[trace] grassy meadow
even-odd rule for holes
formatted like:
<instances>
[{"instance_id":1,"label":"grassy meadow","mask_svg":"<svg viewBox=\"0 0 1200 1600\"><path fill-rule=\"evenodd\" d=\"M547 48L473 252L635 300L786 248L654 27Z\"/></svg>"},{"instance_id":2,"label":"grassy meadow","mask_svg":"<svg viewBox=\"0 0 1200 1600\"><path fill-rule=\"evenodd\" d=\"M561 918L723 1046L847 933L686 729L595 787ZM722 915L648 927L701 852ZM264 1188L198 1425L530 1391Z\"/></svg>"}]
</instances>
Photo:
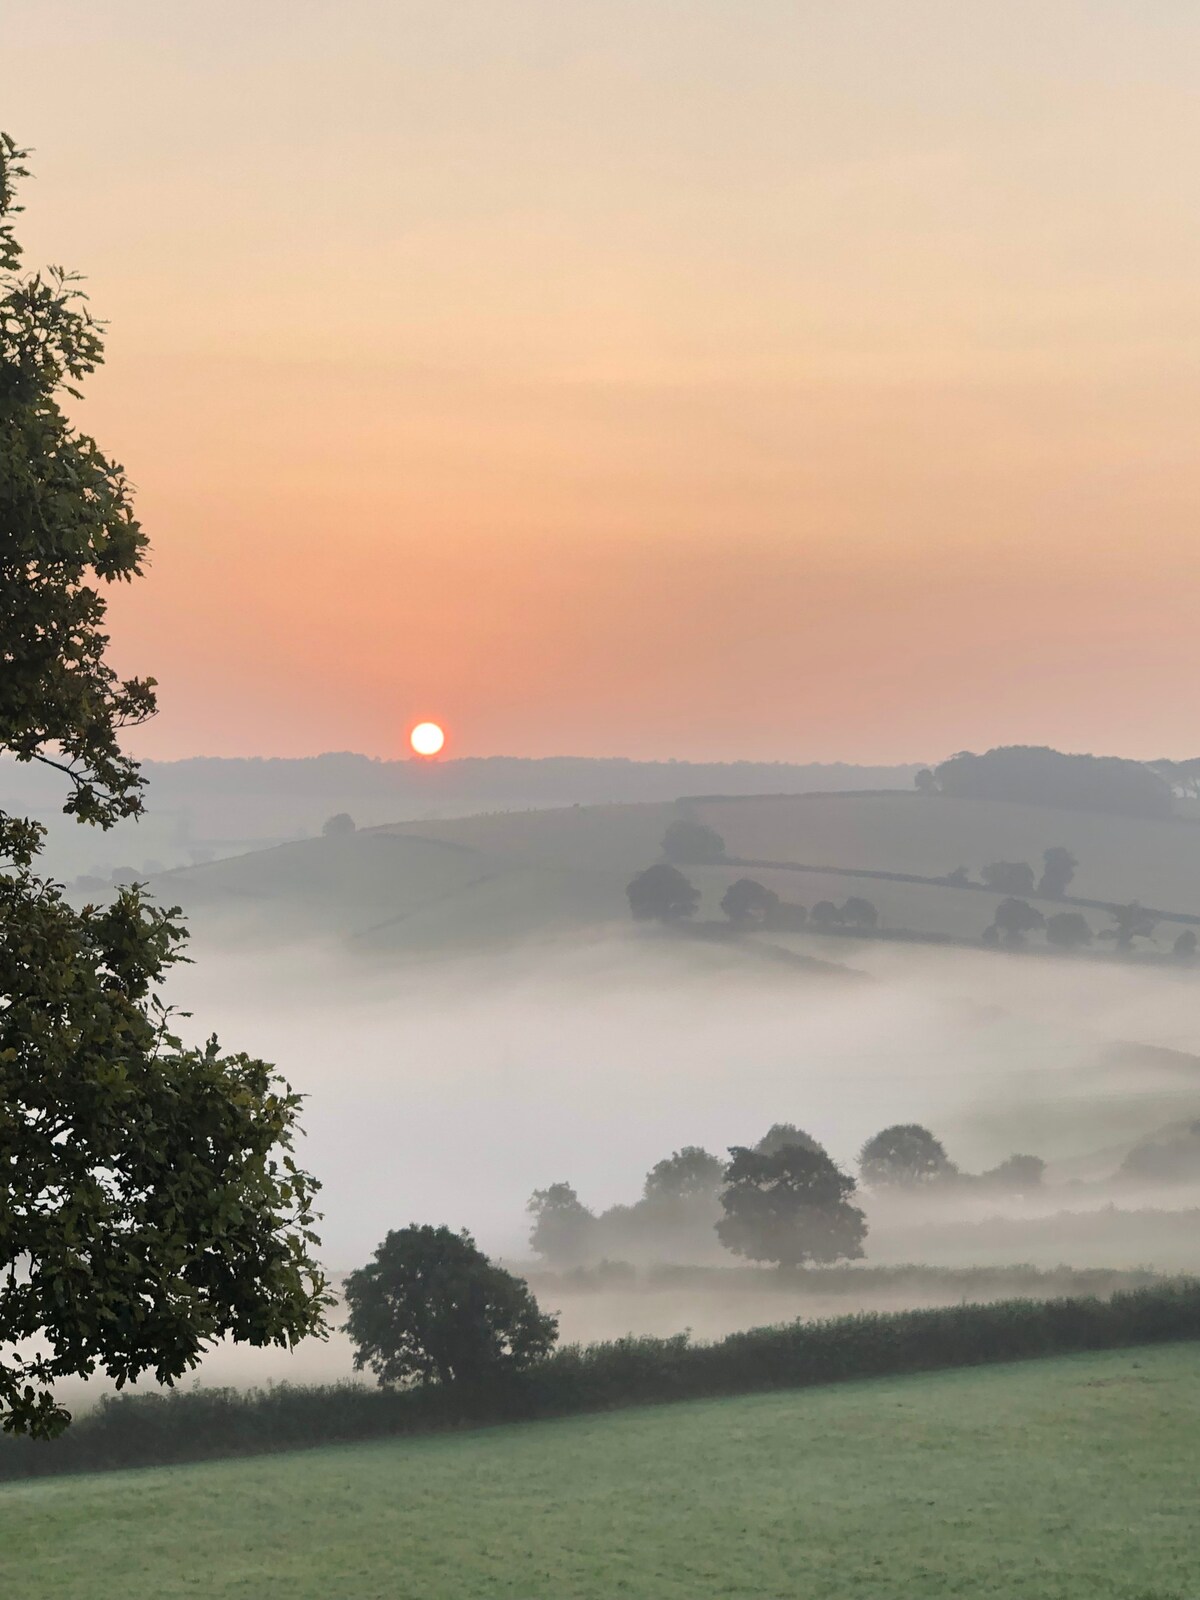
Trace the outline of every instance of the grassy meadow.
<instances>
[{"instance_id":1,"label":"grassy meadow","mask_svg":"<svg viewBox=\"0 0 1200 1600\"><path fill-rule=\"evenodd\" d=\"M9 1600L63 1600L263 1597L270 1600L609 1600L624 1594L646 1600L775 1600L794 1595L902 1600L968 1595L1043 1600L1183 1600L1195 1592L1195 1481L1200 1455L1200 1359L1195 1345L1182 1344L667 1407L281 1456L10 1485L0 1490L0 1592Z\"/></svg>"}]
</instances>

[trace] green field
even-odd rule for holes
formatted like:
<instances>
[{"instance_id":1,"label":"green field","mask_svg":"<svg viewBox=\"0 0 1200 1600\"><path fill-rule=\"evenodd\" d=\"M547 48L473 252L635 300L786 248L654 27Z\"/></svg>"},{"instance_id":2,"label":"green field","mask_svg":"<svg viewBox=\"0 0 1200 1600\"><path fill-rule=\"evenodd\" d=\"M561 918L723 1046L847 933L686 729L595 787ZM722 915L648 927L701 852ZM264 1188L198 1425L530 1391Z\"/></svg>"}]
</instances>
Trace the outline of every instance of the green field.
<instances>
[{"instance_id":1,"label":"green field","mask_svg":"<svg viewBox=\"0 0 1200 1600\"><path fill-rule=\"evenodd\" d=\"M650 1600L781 1600L795 1596L919 1600L943 1595L1047 1600L1190 1600L1197 1592L1195 1484L1200 1460L1200 1356L1195 1345L1177 1345L509 1427L470 1434L186 1467L59 1480L0 1488L0 1592L9 1600L167 1600L180 1596L329 1600L602 1600L623 1595Z\"/></svg>"}]
</instances>

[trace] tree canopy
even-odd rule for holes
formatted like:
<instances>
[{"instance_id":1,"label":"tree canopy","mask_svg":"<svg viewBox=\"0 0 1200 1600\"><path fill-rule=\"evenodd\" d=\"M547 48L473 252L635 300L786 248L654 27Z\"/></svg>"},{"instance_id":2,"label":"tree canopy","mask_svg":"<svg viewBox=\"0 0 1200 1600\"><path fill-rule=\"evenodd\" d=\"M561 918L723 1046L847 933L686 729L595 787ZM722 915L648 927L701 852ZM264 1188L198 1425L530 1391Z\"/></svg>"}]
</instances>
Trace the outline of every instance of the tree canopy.
<instances>
[{"instance_id":1,"label":"tree canopy","mask_svg":"<svg viewBox=\"0 0 1200 1600\"><path fill-rule=\"evenodd\" d=\"M826 1153L791 1142L770 1153L732 1146L721 1203L724 1212L715 1229L725 1247L750 1259L775 1262L783 1268L862 1257L867 1226L862 1211L849 1202L857 1186L853 1177L841 1172Z\"/></svg>"},{"instance_id":2,"label":"tree canopy","mask_svg":"<svg viewBox=\"0 0 1200 1600\"><path fill-rule=\"evenodd\" d=\"M656 863L635 876L628 885L626 892L633 919L643 921L677 922L693 917L700 900L699 891L677 868L667 863Z\"/></svg>"},{"instance_id":3,"label":"tree canopy","mask_svg":"<svg viewBox=\"0 0 1200 1600\"><path fill-rule=\"evenodd\" d=\"M529 1238L530 1247L553 1266L572 1266L584 1261L591 1253L597 1220L594 1214L580 1202L577 1193L569 1183L557 1182L542 1190L535 1190L527 1204L527 1210L534 1219Z\"/></svg>"},{"instance_id":4,"label":"tree canopy","mask_svg":"<svg viewBox=\"0 0 1200 1600\"><path fill-rule=\"evenodd\" d=\"M0 812L0 1418L6 1430L50 1436L70 1420L50 1388L59 1379L102 1371L121 1385L147 1371L167 1383L195 1365L206 1343L224 1335L255 1344L287 1344L320 1329L328 1296L313 1255L316 1183L292 1158L300 1098L261 1060L221 1053L215 1038L203 1048L183 1048L157 986L183 951L177 909L154 907L135 886L122 890L111 905L74 910L34 868L45 829ZM14 226L16 181L25 175L23 151L0 137L0 751L58 768L70 781L66 812L103 829L143 809L137 765L120 750L119 732L155 711L153 679L120 679L107 660L103 586L140 576L147 542L133 514L125 472L69 421L62 406L102 360L101 332L70 273L22 273Z\"/></svg>"},{"instance_id":5,"label":"tree canopy","mask_svg":"<svg viewBox=\"0 0 1200 1600\"><path fill-rule=\"evenodd\" d=\"M741 877L728 887L721 900L721 910L734 925L745 927L765 924L771 920L780 903L778 894L753 879Z\"/></svg>"},{"instance_id":6,"label":"tree canopy","mask_svg":"<svg viewBox=\"0 0 1200 1600\"><path fill-rule=\"evenodd\" d=\"M457 1233L446 1227L413 1225L387 1234L370 1264L348 1275L345 1288L348 1316L344 1329L355 1344L355 1370L371 1369L381 1385L436 1381L443 1384L476 1383L529 1365L547 1356L557 1338L557 1317L542 1313L527 1283L490 1262L467 1232Z\"/></svg>"},{"instance_id":7,"label":"tree canopy","mask_svg":"<svg viewBox=\"0 0 1200 1600\"><path fill-rule=\"evenodd\" d=\"M890 1125L865 1143L860 1154L860 1168L864 1182L873 1188L914 1188L953 1176L957 1171L940 1140L920 1124Z\"/></svg>"},{"instance_id":8,"label":"tree canopy","mask_svg":"<svg viewBox=\"0 0 1200 1600\"><path fill-rule=\"evenodd\" d=\"M726 859L725 843L722 837L715 829L692 818L680 818L669 823L665 831L662 846L663 857L666 861L682 865L718 863Z\"/></svg>"}]
</instances>

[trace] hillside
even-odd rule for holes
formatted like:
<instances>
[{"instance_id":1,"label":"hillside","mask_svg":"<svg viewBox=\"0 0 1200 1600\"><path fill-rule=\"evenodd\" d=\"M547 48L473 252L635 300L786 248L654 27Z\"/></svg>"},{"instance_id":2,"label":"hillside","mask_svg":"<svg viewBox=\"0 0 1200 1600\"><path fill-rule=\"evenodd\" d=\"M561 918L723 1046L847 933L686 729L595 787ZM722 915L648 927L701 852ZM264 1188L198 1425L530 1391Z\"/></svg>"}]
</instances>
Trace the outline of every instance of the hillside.
<instances>
[{"instance_id":1,"label":"hillside","mask_svg":"<svg viewBox=\"0 0 1200 1600\"><path fill-rule=\"evenodd\" d=\"M657 858L667 823L691 815L722 833L730 863L686 869L703 894L701 917L718 918L721 895L732 880L748 872L787 899L807 904L865 894L879 908L882 928L976 941L993 916L999 895L978 885L954 889L940 880L955 867L966 866L973 878L992 860L1026 861L1038 869L1044 849L1065 844L1080 860L1071 895L1104 904L1137 900L1192 920L1200 917L1200 827L1188 822L909 794L846 794L685 800L673 803L556 808L392 824L341 838L302 841L169 873L159 881L159 890L194 912L222 910L249 922L352 939L362 947L408 951L504 945L527 938L629 924L624 889L631 875ZM1109 924L1104 909L1087 909L1096 932ZM1160 936L1168 945L1179 928L1164 922Z\"/></svg>"},{"instance_id":2,"label":"hillside","mask_svg":"<svg viewBox=\"0 0 1200 1600\"><path fill-rule=\"evenodd\" d=\"M1194 1486L1200 1425L1200 1372L1187 1344L713 1401L273 1457L0 1487L0 1585L7 1600L90 1600L99 1595L145 1600L202 1591L209 1600L253 1593L269 1600L373 1600L386 1595L462 1600L609 1600L623 1592L650 1600L777 1600L781 1595L870 1596L872 1600L1015 1595L1062 1600L1141 1600L1186 1594L1195 1569Z\"/></svg>"}]
</instances>

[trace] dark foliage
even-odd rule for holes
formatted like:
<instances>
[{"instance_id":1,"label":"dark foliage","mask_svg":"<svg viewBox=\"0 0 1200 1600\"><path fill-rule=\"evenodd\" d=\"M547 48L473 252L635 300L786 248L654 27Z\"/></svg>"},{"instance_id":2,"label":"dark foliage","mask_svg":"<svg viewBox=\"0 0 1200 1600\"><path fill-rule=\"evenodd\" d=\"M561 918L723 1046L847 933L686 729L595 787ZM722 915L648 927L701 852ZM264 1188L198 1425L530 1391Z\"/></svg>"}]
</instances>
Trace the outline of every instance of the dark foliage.
<instances>
[{"instance_id":1,"label":"dark foliage","mask_svg":"<svg viewBox=\"0 0 1200 1600\"><path fill-rule=\"evenodd\" d=\"M1183 961L1192 961L1196 958L1198 945L1198 938L1194 929L1187 929L1176 937L1173 943L1173 953L1176 959Z\"/></svg>"},{"instance_id":2,"label":"dark foliage","mask_svg":"<svg viewBox=\"0 0 1200 1600\"><path fill-rule=\"evenodd\" d=\"M736 926L760 926L773 921L779 902L778 895L753 879L742 878L735 881L726 891L721 900L721 910Z\"/></svg>"},{"instance_id":3,"label":"dark foliage","mask_svg":"<svg viewBox=\"0 0 1200 1600\"><path fill-rule=\"evenodd\" d=\"M951 797L1000 800L1122 814L1165 817L1171 815L1171 788L1161 775L1144 764L1126 759L1066 754L1044 747L1015 746L992 749L983 755L961 752L937 767L935 775L943 793Z\"/></svg>"},{"instance_id":4,"label":"dark foliage","mask_svg":"<svg viewBox=\"0 0 1200 1600\"><path fill-rule=\"evenodd\" d=\"M381 1385L405 1385L416 1381L480 1385L545 1358L557 1339L557 1318L543 1314L525 1282L490 1262L468 1233L441 1227L412 1225L388 1234L369 1265L349 1275L344 1288L349 1315L344 1327L355 1345L355 1370L371 1369Z\"/></svg>"},{"instance_id":5,"label":"dark foliage","mask_svg":"<svg viewBox=\"0 0 1200 1600\"><path fill-rule=\"evenodd\" d=\"M322 834L326 837L344 837L354 834L357 830L353 819L347 812L341 812L330 816L322 826Z\"/></svg>"},{"instance_id":6,"label":"dark foliage","mask_svg":"<svg viewBox=\"0 0 1200 1600\"><path fill-rule=\"evenodd\" d=\"M358 1440L606 1410L632 1405L768 1391L1088 1351L1200 1339L1200 1281L1182 1280L1101 1299L1013 1300L889 1314L870 1314L751 1330L708 1345L692 1345L685 1334L666 1339L632 1338L584 1347L564 1346L544 1361L481 1390L437 1385L382 1391L351 1385L238 1392L227 1389L109 1399L58 1441L0 1440L0 1479L271 1452Z\"/></svg>"},{"instance_id":7,"label":"dark foliage","mask_svg":"<svg viewBox=\"0 0 1200 1600\"><path fill-rule=\"evenodd\" d=\"M1041 1188L1044 1178L1046 1163L1042 1158L1021 1154L1014 1154L994 1168L987 1170L978 1176L975 1183L1009 1194L1029 1194Z\"/></svg>"},{"instance_id":8,"label":"dark foliage","mask_svg":"<svg viewBox=\"0 0 1200 1600\"><path fill-rule=\"evenodd\" d=\"M299 1099L261 1060L181 1047L157 988L182 951L177 910L155 908L132 886L107 905L74 910L34 868L44 829L0 812L0 1418L5 1429L51 1435L71 1420L50 1387L60 1379L103 1371L121 1385L148 1371L164 1382L193 1368L205 1344L223 1335L259 1345L292 1342L320 1328L325 1301L323 1278L312 1257L315 1182L291 1160ZM99 587L140 576L146 546L122 469L68 421L61 404L102 361L100 330L70 274L22 274L12 224L15 179L24 175L21 152L0 135L0 752L56 768L71 780L67 813L104 829L143 810L139 769L120 749L121 730L153 714L153 679L120 679L107 662L106 604Z\"/></svg>"},{"instance_id":9,"label":"dark foliage","mask_svg":"<svg viewBox=\"0 0 1200 1600\"><path fill-rule=\"evenodd\" d=\"M527 1210L534 1219L529 1238L530 1247L552 1265L572 1266L588 1260L595 1252L597 1217L579 1201L577 1193L568 1183L560 1182L534 1192L527 1204Z\"/></svg>"},{"instance_id":10,"label":"dark foliage","mask_svg":"<svg viewBox=\"0 0 1200 1600\"><path fill-rule=\"evenodd\" d=\"M855 1179L841 1172L825 1152L789 1141L770 1153L732 1146L725 1174L726 1186L720 1197L724 1215L716 1224L717 1235L727 1248L750 1259L774 1262L784 1268L796 1268L807 1262L824 1263L860 1257L867 1226L863 1213L848 1200L856 1188Z\"/></svg>"},{"instance_id":11,"label":"dark foliage","mask_svg":"<svg viewBox=\"0 0 1200 1600\"><path fill-rule=\"evenodd\" d=\"M789 1145L797 1145L808 1151L822 1155L826 1154L824 1147L818 1141L805 1131L792 1123L774 1123L753 1147L756 1153L764 1155L773 1155Z\"/></svg>"},{"instance_id":12,"label":"dark foliage","mask_svg":"<svg viewBox=\"0 0 1200 1600\"><path fill-rule=\"evenodd\" d=\"M1092 930L1081 912L1060 912L1051 915L1046 921L1045 929L1048 942L1063 948L1076 948L1092 942Z\"/></svg>"},{"instance_id":13,"label":"dark foliage","mask_svg":"<svg viewBox=\"0 0 1200 1600\"><path fill-rule=\"evenodd\" d=\"M1069 850L1061 846L1053 846L1043 853L1043 870L1038 886L1038 893L1050 897L1060 897L1064 895L1074 877L1078 862Z\"/></svg>"},{"instance_id":14,"label":"dark foliage","mask_svg":"<svg viewBox=\"0 0 1200 1600\"><path fill-rule=\"evenodd\" d=\"M676 867L665 863L657 863L638 874L628 885L626 892L633 918L640 921L659 921L667 923L685 920L693 916L699 903L700 893Z\"/></svg>"},{"instance_id":15,"label":"dark foliage","mask_svg":"<svg viewBox=\"0 0 1200 1600\"><path fill-rule=\"evenodd\" d=\"M841 913L834 902L827 900L823 900L816 903L810 911L808 920L811 926L818 929L840 926L842 918Z\"/></svg>"},{"instance_id":16,"label":"dark foliage","mask_svg":"<svg viewBox=\"0 0 1200 1600\"><path fill-rule=\"evenodd\" d=\"M1115 938L1118 949L1130 949L1135 938L1150 938L1158 921L1158 917L1144 909L1137 900L1125 905L1112 908L1113 928L1100 936Z\"/></svg>"},{"instance_id":17,"label":"dark foliage","mask_svg":"<svg viewBox=\"0 0 1200 1600\"><path fill-rule=\"evenodd\" d=\"M662 853L666 861L682 865L719 863L726 859L725 842L716 830L695 820L685 818L672 821L666 828L662 844Z\"/></svg>"},{"instance_id":18,"label":"dark foliage","mask_svg":"<svg viewBox=\"0 0 1200 1600\"><path fill-rule=\"evenodd\" d=\"M1041 913L1022 899L1009 897L999 903L994 914L993 926L998 937L1002 937L1005 943L1012 945L1022 945L1027 934L1041 929L1046 923Z\"/></svg>"},{"instance_id":19,"label":"dark foliage","mask_svg":"<svg viewBox=\"0 0 1200 1600\"><path fill-rule=\"evenodd\" d=\"M949 1158L942 1143L927 1129L920 1125L890 1125L864 1144L859 1159L863 1182L873 1188L915 1188L954 1177L957 1170Z\"/></svg>"},{"instance_id":20,"label":"dark foliage","mask_svg":"<svg viewBox=\"0 0 1200 1600\"><path fill-rule=\"evenodd\" d=\"M656 1164L647 1175L644 1186L644 1199L680 1199L707 1198L715 1195L722 1185L725 1165L720 1158L698 1146L686 1146Z\"/></svg>"},{"instance_id":21,"label":"dark foliage","mask_svg":"<svg viewBox=\"0 0 1200 1600\"><path fill-rule=\"evenodd\" d=\"M878 910L870 900L859 896L852 896L845 901L840 911L840 920L844 926L861 929L874 928L878 922Z\"/></svg>"}]
</instances>

